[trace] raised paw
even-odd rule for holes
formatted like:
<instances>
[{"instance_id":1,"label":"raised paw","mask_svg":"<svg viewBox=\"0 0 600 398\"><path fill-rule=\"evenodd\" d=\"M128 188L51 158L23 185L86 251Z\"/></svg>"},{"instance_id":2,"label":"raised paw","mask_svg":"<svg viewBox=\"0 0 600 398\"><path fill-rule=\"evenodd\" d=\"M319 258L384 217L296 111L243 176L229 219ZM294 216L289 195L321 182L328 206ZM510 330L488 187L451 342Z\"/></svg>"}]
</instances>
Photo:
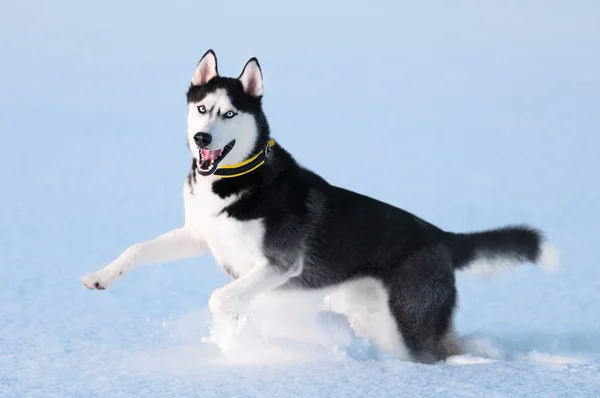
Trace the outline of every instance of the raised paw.
<instances>
[{"instance_id":1,"label":"raised paw","mask_svg":"<svg viewBox=\"0 0 600 398\"><path fill-rule=\"evenodd\" d=\"M104 290L117 279L120 277L119 273L113 271L105 268L91 274L85 276L80 279L88 289L97 290Z\"/></svg>"}]
</instances>

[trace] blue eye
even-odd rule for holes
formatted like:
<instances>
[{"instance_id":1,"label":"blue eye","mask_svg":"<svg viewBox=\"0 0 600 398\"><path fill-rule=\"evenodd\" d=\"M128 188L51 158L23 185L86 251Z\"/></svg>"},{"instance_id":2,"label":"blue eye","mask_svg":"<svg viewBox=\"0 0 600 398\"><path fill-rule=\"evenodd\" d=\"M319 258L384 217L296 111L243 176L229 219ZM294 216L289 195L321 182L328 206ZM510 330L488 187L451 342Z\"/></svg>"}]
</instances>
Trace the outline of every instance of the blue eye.
<instances>
[{"instance_id":1,"label":"blue eye","mask_svg":"<svg viewBox=\"0 0 600 398\"><path fill-rule=\"evenodd\" d=\"M232 111L229 111L224 114L224 116L225 118L230 119L237 115L238 114Z\"/></svg>"},{"instance_id":2,"label":"blue eye","mask_svg":"<svg viewBox=\"0 0 600 398\"><path fill-rule=\"evenodd\" d=\"M197 107L198 110L200 114L205 114L206 112L206 107L203 105L201 105Z\"/></svg>"}]
</instances>

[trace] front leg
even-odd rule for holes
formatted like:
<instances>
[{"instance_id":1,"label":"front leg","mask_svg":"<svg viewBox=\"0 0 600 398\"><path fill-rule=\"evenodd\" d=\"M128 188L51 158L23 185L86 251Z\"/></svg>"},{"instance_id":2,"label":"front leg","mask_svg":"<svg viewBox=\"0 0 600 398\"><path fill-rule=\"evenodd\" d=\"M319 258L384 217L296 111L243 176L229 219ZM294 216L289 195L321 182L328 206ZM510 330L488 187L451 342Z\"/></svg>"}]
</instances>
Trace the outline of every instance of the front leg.
<instances>
[{"instance_id":1,"label":"front leg","mask_svg":"<svg viewBox=\"0 0 600 398\"><path fill-rule=\"evenodd\" d=\"M141 265L147 264L168 262L187 258L200 255L208 249L206 242L193 237L185 227L182 227L171 231L151 240L135 244L126 249L119 257L106 267L96 272L83 277L82 281L87 288L101 290L105 289L117 279L121 277L126 273Z\"/></svg>"},{"instance_id":2,"label":"front leg","mask_svg":"<svg viewBox=\"0 0 600 398\"><path fill-rule=\"evenodd\" d=\"M237 307L240 302L246 302L250 300L255 296L261 293L273 290L283 285L292 278L299 275L302 272L303 264L301 257L290 267L286 269L272 264L266 259L260 261L247 273L225 286L214 291L209 301L209 308L213 314L231 311L236 312Z\"/></svg>"}]
</instances>

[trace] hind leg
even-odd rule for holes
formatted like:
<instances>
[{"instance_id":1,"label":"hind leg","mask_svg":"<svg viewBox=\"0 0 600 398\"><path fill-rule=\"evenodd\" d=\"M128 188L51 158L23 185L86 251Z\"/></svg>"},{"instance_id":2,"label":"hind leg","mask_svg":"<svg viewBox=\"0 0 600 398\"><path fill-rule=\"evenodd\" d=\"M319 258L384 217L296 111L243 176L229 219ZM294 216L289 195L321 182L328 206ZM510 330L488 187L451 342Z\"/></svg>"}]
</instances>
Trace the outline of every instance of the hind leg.
<instances>
[{"instance_id":1,"label":"hind leg","mask_svg":"<svg viewBox=\"0 0 600 398\"><path fill-rule=\"evenodd\" d=\"M408 258L386 283L389 309L396 322L397 326L412 357L418 362L431 363L445 359L450 356L461 354L458 339L452 325L452 321L457 295L455 286L454 273L450 260L443 248L427 248Z\"/></svg>"},{"instance_id":2,"label":"hind leg","mask_svg":"<svg viewBox=\"0 0 600 398\"><path fill-rule=\"evenodd\" d=\"M361 278L344 283L328 296L327 303L327 308L332 311L345 314L350 325L358 336L371 338L377 346L381 350L391 357L402 360L412 360L399 331L397 325L388 305L389 298L388 293L381 281L373 278Z\"/></svg>"},{"instance_id":3,"label":"hind leg","mask_svg":"<svg viewBox=\"0 0 600 398\"><path fill-rule=\"evenodd\" d=\"M417 295L409 298L392 295L389 305L391 314L394 318L406 346L412 358L418 362L431 363L444 360L450 356L459 355L461 351L458 338L451 324L452 320L452 306L438 306L428 308L421 303L417 307L407 306L406 303L412 301L417 297L427 300L431 298L431 294L427 293L421 296Z\"/></svg>"}]
</instances>

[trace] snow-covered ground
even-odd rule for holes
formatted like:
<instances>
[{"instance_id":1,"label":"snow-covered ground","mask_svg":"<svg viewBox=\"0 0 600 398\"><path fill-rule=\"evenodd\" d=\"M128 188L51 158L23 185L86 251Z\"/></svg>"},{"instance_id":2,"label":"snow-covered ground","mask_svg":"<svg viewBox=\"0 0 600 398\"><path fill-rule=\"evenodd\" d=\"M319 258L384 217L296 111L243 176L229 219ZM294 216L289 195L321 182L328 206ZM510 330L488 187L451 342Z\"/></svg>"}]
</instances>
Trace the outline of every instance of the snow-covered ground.
<instances>
[{"instance_id":1,"label":"snow-covered ground","mask_svg":"<svg viewBox=\"0 0 600 398\"><path fill-rule=\"evenodd\" d=\"M600 397L600 155L600 5L595 0L527 2L519 1L388 2L251 2L30 0L3 2L0 17L0 397L274 397L398 397L402 396L569 397ZM112 261L126 246L169 230L182 222L181 186L190 162L184 139L185 91L198 58L210 47L216 50L221 74L237 76L248 57L258 56L265 76L265 106L275 138L299 159L334 183L389 201L449 230L468 231L524 221L544 229L561 252L562 268L553 274L528 266L494 280L459 275L460 306L456 324L468 354L434 365L419 365L386 359L366 340L355 336L343 318L322 312L314 319L300 297L267 296L258 301L246 324L232 336L211 323L206 307L211 291L227 282L210 256L138 269L105 291L87 291L78 278Z\"/></svg>"}]
</instances>

